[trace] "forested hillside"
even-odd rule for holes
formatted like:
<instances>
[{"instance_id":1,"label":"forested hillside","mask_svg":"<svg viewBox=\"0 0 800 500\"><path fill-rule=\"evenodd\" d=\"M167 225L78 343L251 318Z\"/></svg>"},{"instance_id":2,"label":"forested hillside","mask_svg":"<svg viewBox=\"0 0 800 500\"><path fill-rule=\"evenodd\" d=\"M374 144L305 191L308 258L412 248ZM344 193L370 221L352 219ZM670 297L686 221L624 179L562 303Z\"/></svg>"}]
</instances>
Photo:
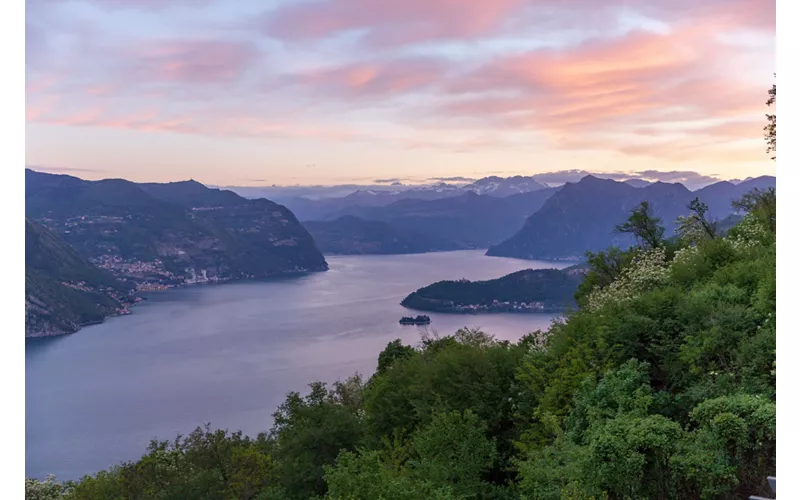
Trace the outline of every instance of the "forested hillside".
<instances>
[{"instance_id":1,"label":"forested hillside","mask_svg":"<svg viewBox=\"0 0 800 500\"><path fill-rule=\"evenodd\" d=\"M72 485L29 480L28 489L44 498L95 499L115 498L204 499L510 499L736 499L770 492L766 477L775 473L776 422L775 389L776 210L774 189L747 195L738 205L747 215L723 237L706 217L707 207L695 202L677 223L680 238L669 241L644 205L618 224L640 243L631 249L611 249L589 256L590 271L575 297L580 308L546 332L536 331L515 343L494 340L489 332L464 330L447 337L426 336L414 347L392 342L379 354L376 373L366 380L357 375L329 387L317 381L306 394L291 393L274 415L273 429L253 439L234 433L206 428L168 442L154 442L139 461L121 464Z\"/></svg>"},{"instance_id":2,"label":"forested hillside","mask_svg":"<svg viewBox=\"0 0 800 500\"><path fill-rule=\"evenodd\" d=\"M117 280L113 276L89 263L55 234L33 220L26 218L25 245L25 296L26 337L48 336L76 332L83 324L100 322L108 316L123 312L133 299L130 295L132 285Z\"/></svg>"}]
</instances>

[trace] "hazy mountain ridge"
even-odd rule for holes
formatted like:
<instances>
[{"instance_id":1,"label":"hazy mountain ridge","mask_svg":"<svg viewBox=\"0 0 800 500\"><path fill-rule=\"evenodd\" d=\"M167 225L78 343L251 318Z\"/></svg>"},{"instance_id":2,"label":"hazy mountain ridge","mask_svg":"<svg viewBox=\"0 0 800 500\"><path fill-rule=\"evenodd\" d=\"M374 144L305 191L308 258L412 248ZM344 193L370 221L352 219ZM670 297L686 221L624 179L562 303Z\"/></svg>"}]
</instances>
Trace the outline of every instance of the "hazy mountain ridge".
<instances>
[{"instance_id":1,"label":"hazy mountain ridge","mask_svg":"<svg viewBox=\"0 0 800 500\"><path fill-rule=\"evenodd\" d=\"M313 237L319 249L325 254L351 255L356 254L409 254L430 252L442 247L444 243L435 238L430 238L420 234L398 228L384 221L367 220L351 215L346 215L331 221L309 221L302 223Z\"/></svg>"},{"instance_id":2,"label":"hazy mountain ridge","mask_svg":"<svg viewBox=\"0 0 800 500\"><path fill-rule=\"evenodd\" d=\"M315 231L321 231L325 224L343 217L355 217L359 219L384 222L396 232L414 236L423 242L421 246L436 250L451 250L485 248L510 236L520 228L528 215L535 212L558 188L548 188L501 198L468 192L459 196L429 200L406 198L384 206L354 206L332 214L328 220L313 222Z\"/></svg>"},{"instance_id":3,"label":"hazy mountain ridge","mask_svg":"<svg viewBox=\"0 0 800 500\"><path fill-rule=\"evenodd\" d=\"M140 184L118 179L86 181L74 177L46 174L26 170L26 213L55 231L84 257L121 278L133 281L142 288L186 283L272 276L286 273L326 270L327 264L308 233L287 208L265 199L247 200L229 191L210 189L193 181L164 184Z\"/></svg>"},{"instance_id":4,"label":"hazy mountain ridge","mask_svg":"<svg viewBox=\"0 0 800 500\"><path fill-rule=\"evenodd\" d=\"M575 183L569 183L546 201L540 210L530 216L518 233L488 250L487 255L534 259L553 259L558 258L579 259L588 251L596 251L612 246L626 247L634 243L629 236L615 233L613 228L625 220L633 208L643 201L650 203L656 216L660 217L668 235L674 234L675 222L678 216L687 214L688 202L697 197L709 206L709 216L721 220L734 213L730 203L755 188L775 187L775 177L764 176L737 184L724 181L693 192L681 185L658 182L638 188L622 182L588 176Z\"/></svg>"}]
</instances>

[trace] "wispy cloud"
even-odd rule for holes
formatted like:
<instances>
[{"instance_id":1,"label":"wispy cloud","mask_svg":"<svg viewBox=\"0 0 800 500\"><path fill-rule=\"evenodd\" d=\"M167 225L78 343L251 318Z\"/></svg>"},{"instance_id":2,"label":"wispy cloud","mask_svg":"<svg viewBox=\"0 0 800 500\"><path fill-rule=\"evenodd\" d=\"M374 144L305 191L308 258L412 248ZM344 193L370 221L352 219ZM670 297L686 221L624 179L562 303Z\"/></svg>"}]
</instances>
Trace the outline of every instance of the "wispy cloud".
<instances>
[{"instance_id":1,"label":"wispy cloud","mask_svg":"<svg viewBox=\"0 0 800 500\"><path fill-rule=\"evenodd\" d=\"M52 173L62 173L66 174L75 173L103 173L107 170L86 168L72 167L64 167L41 165L26 165L26 168L36 171Z\"/></svg>"},{"instance_id":2,"label":"wispy cloud","mask_svg":"<svg viewBox=\"0 0 800 500\"><path fill-rule=\"evenodd\" d=\"M531 176L536 180L551 185L558 185L570 182L577 182L588 174L596 177L621 181L632 179L640 179L652 182L681 183L691 190L696 189L723 179L717 175L707 175L692 171L667 171L647 170L624 172L606 172L602 171L594 172L574 169L535 174Z\"/></svg>"},{"instance_id":3,"label":"wispy cloud","mask_svg":"<svg viewBox=\"0 0 800 500\"><path fill-rule=\"evenodd\" d=\"M432 177L427 180L431 181L450 182L465 183L473 182L479 179L475 178L459 176L453 176L451 177Z\"/></svg>"}]
</instances>

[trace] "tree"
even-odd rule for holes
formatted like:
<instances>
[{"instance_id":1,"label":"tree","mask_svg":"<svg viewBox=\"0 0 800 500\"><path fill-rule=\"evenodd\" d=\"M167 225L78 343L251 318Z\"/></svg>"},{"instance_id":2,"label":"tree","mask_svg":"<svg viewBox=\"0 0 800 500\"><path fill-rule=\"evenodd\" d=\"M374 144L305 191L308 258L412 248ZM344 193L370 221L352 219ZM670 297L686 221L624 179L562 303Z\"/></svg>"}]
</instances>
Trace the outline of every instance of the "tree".
<instances>
[{"instance_id":1,"label":"tree","mask_svg":"<svg viewBox=\"0 0 800 500\"><path fill-rule=\"evenodd\" d=\"M589 251L585 254L589 269L575 293L575 299L578 304L584 305L586 299L590 293L596 289L601 289L608 286L620 277L623 270L632 260L634 256L634 252L630 251L625 251L615 247L611 247L605 251L601 251L595 254Z\"/></svg>"},{"instance_id":2,"label":"tree","mask_svg":"<svg viewBox=\"0 0 800 500\"><path fill-rule=\"evenodd\" d=\"M68 492L68 486L55 481L55 477L51 475L43 481L31 478L26 478L25 485L25 498L29 500L59 500L64 493Z\"/></svg>"},{"instance_id":3,"label":"tree","mask_svg":"<svg viewBox=\"0 0 800 500\"><path fill-rule=\"evenodd\" d=\"M428 425L418 431L413 438L413 445L418 457L409 461L414 476L440 486L450 485L457 494L466 495L474 495L489 486L482 479L483 474L490 469L497 455L494 443L485 437L487 430L486 424L469 409L463 412L453 411L436 413Z\"/></svg>"},{"instance_id":4,"label":"tree","mask_svg":"<svg viewBox=\"0 0 800 500\"><path fill-rule=\"evenodd\" d=\"M776 193L774 188L769 188L765 190L761 190L756 188L746 194L741 198L731 203L735 210L753 215L773 233L776 231Z\"/></svg>"},{"instance_id":5,"label":"tree","mask_svg":"<svg viewBox=\"0 0 800 500\"><path fill-rule=\"evenodd\" d=\"M681 239L688 243L696 243L701 240L706 239L713 239L717 237L717 222L709 220L707 216L708 206L700 201L698 197L689 203L688 207L690 215L678 218L676 231L677 231Z\"/></svg>"},{"instance_id":6,"label":"tree","mask_svg":"<svg viewBox=\"0 0 800 500\"><path fill-rule=\"evenodd\" d=\"M625 233L634 235L638 245L648 249L657 248L663 246L664 242L663 236L664 232L664 227L660 225L661 219L654 216L649 202L643 201L639 206L632 210L631 214L625 223L616 226L615 230L620 233Z\"/></svg>"},{"instance_id":7,"label":"tree","mask_svg":"<svg viewBox=\"0 0 800 500\"><path fill-rule=\"evenodd\" d=\"M766 114L768 123L764 128L765 141L767 142L767 153L776 153L776 114ZM766 103L768 107L776 103L776 86L774 83L772 87L768 92L769 98ZM775 160L777 156L773 155L771 159Z\"/></svg>"},{"instance_id":8,"label":"tree","mask_svg":"<svg viewBox=\"0 0 800 500\"><path fill-rule=\"evenodd\" d=\"M284 491L282 497L290 499L305 499L326 493L323 465L332 464L342 450L353 450L362 443L363 431L358 408L347 405L344 401L360 401L361 397L350 394L346 397L342 394L346 390L360 387L359 381L337 385L334 391L329 391L323 382L310 383L311 392L303 398L296 392L290 393L274 415L274 423L270 436L275 448L274 455L278 480Z\"/></svg>"},{"instance_id":9,"label":"tree","mask_svg":"<svg viewBox=\"0 0 800 500\"><path fill-rule=\"evenodd\" d=\"M379 354L378 361L377 374L383 374L389 369L392 364L401 359L406 359L414 354L414 349L410 346L403 345L401 339L396 339L388 344L386 348Z\"/></svg>"}]
</instances>

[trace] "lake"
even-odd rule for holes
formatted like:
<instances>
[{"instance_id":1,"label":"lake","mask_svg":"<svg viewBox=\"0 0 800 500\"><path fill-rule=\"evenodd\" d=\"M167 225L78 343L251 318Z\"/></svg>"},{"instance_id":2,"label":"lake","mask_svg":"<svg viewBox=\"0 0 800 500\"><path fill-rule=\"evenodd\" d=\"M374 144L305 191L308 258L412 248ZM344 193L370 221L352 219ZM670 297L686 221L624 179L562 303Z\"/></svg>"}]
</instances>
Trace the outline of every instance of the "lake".
<instances>
[{"instance_id":1,"label":"lake","mask_svg":"<svg viewBox=\"0 0 800 500\"><path fill-rule=\"evenodd\" d=\"M481 250L410 255L372 256L328 256L328 272L274 280L199 286L143 294L148 300L135 307L132 315L113 318L72 335L26 341L26 475L41 478L50 473L63 480L79 478L123 461L140 458L151 438L169 440L209 421L213 427L240 430L252 436L271 427L271 415L289 391L302 391L314 380L333 382L359 372L368 377L376 368L378 355L388 342L398 338L411 345L420 341L420 327L398 325L399 318L411 312L398 304L409 292L442 279L485 280L528 268L565 268L569 263L530 261L484 256ZM463 326L478 327L500 339L516 340L528 332L549 327L553 314L503 314L469 315L426 313L433 319L427 330L449 335Z\"/></svg>"}]
</instances>

